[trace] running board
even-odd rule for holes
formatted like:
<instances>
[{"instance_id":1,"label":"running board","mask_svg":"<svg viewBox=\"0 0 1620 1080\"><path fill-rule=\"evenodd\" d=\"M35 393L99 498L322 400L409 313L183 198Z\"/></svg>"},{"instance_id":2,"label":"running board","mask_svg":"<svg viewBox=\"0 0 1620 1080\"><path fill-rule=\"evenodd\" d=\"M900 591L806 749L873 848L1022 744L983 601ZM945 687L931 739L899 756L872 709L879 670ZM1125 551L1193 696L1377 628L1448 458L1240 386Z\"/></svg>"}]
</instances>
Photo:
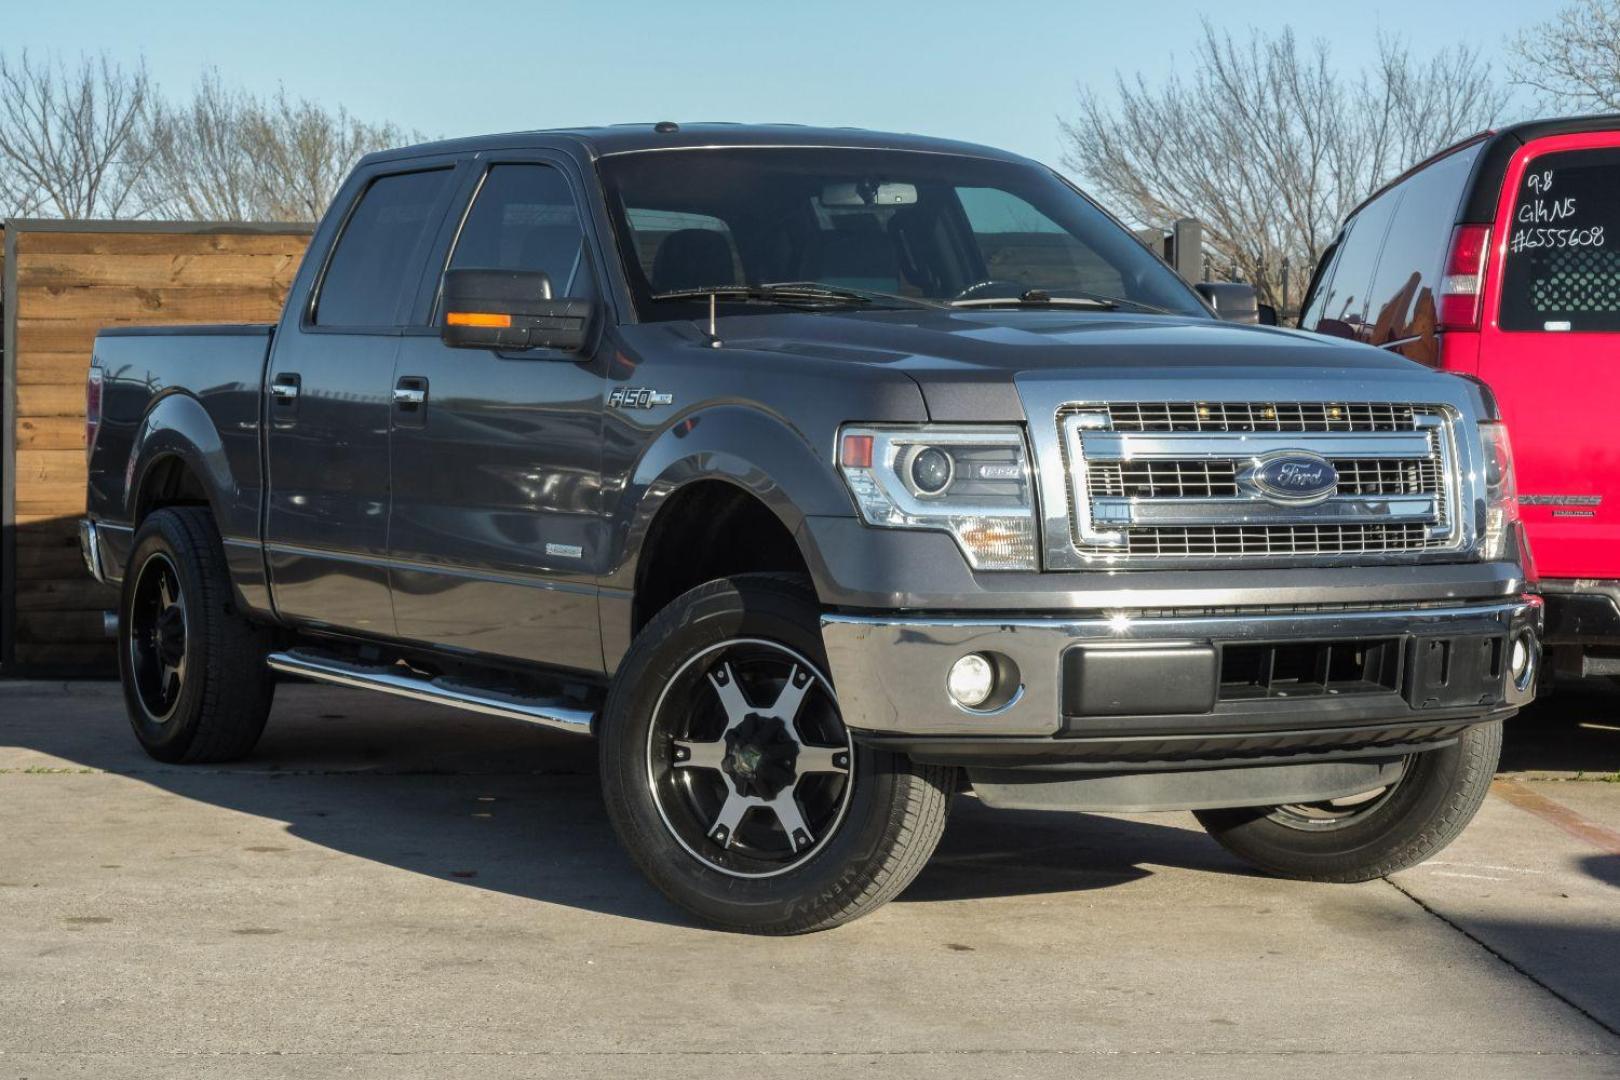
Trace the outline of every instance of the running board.
<instances>
[{"instance_id":1,"label":"running board","mask_svg":"<svg viewBox=\"0 0 1620 1080\"><path fill-rule=\"evenodd\" d=\"M322 654L291 650L272 654L266 659L270 669L319 681L380 692L470 711L535 723L562 730L590 734L595 711L541 697L531 697L471 686L458 680L409 674L399 666L365 665Z\"/></svg>"}]
</instances>

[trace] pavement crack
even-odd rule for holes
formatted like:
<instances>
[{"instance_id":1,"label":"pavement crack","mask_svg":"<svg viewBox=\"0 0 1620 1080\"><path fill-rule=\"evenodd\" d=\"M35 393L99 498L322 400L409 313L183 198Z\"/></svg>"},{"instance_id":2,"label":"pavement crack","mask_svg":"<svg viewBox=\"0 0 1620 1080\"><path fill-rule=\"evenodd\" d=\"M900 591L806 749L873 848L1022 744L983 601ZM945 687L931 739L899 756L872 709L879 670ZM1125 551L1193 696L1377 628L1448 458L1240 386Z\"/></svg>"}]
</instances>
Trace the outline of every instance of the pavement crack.
<instances>
[{"instance_id":1,"label":"pavement crack","mask_svg":"<svg viewBox=\"0 0 1620 1080\"><path fill-rule=\"evenodd\" d=\"M1462 936L1552 997L1588 1020L1612 1036L1620 1039L1620 1030L1552 986L1452 918L1447 916L1400 883L1386 876L1382 880L1438 921Z\"/></svg>"}]
</instances>

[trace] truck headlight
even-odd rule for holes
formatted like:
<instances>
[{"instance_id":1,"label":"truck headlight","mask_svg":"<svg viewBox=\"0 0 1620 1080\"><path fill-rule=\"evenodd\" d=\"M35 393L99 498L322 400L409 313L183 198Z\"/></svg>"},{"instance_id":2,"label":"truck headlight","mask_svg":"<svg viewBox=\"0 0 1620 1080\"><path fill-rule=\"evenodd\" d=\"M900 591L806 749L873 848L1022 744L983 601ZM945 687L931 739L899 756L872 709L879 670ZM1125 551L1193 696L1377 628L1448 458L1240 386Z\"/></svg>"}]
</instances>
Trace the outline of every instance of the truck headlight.
<instances>
[{"instance_id":1,"label":"truck headlight","mask_svg":"<svg viewBox=\"0 0 1620 1080\"><path fill-rule=\"evenodd\" d=\"M1021 427L928 425L907 427L851 426L840 432L839 466L866 523L872 526L939 530L953 535L972 568L983 570L1037 570L1035 514L1030 471Z\"/></svg>"},{"instance_id":2,"label":"truck headlight","mask_svg":"<svg viewBox=\"0 0 1620 1080\"><path fill-rule=\"evenodd\" d=\"M1511 442L1506 425L1499 421L1483 421L1479 425L1484 451L1485 526L1483 532L1482 557L1488 560L1504 558L1508 552L1509 538L1519 515Z\"/></svg>"}]
</instances>

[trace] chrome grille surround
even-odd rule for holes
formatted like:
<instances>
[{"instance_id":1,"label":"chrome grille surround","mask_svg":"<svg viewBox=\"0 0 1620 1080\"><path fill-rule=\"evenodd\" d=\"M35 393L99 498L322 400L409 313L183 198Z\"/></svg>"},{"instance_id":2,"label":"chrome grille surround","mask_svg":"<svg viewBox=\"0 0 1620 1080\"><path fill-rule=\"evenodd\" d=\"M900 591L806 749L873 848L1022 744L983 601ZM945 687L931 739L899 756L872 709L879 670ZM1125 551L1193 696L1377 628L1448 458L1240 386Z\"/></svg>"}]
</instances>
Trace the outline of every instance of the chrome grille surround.
<instances>
[{"instance_id":1,"label":"chrome grille surround","mask_svg":"<svg viewBox=\"0 0 1620 1080\"><path fill-rule=\"evenodd\" d=\"M1184 401L1180 402L1110 402L1103 406L1110 418L1112 430L1126 432L1244 432L1413 431L1416 420L1415 407L1409 403L1375 402L1220 401Z\"/></svg>"},{"instance_id":2,"label":"chrome grille surround","mask_svg":"<svg viewBox=\"0 0 1620 1080\"><path fill-rule=\"evenodd\" d=\"M1459 426L1474 421L1467 397L1450 402L1312 400L1283 403L1255 398L1218 401L1054 401L1047 431L1030 430L1041 471L1046 566L1051 569L1193 566L1287 566L1455 560L1477 544L1478 487L1470 438L1459 439ZM1332 495L1315 505L1284 506L1263 498L1246 476L1260 457L1288 451L1317 455L1333 463L1339 479Z\"/></svg>"}]
</instances>

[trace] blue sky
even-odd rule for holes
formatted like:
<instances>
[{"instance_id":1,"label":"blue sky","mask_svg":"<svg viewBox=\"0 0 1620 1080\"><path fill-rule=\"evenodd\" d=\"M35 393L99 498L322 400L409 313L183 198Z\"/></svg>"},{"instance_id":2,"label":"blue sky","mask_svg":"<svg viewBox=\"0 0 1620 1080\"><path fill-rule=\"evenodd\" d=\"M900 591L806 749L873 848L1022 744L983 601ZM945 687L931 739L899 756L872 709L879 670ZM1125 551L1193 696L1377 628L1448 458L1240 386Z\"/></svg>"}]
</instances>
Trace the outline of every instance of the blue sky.
<instances>
[{"instance_id":1,"label":"blue sky","mask_svg":"<svg viewBox=\"0 0 1620 1080\"><path fill-rule=\"evenodd\" d=\"M171 92L186 92L205 67L217 67L228 80L262 93L284 83L289 91L441 136L574 124L658 120L771 120L859 126L943 135L998 145L1056 164L1060 153L1056 116L1072 109L1077 83L1108 89L1116 68L1161 77L1185 62L1203 11L1232 31L1289 24L1305 39L1326 38L1347 69L1371 59L1378 31L1397 36L1420 54L1457 39L1481 46L1496 63L1505 33L1551 14L1555 0L1320 4L1255 0L1217 5L1147 0L1053 3L806 0L802 2L575 2L356 0L166 2L162 0L0 0L1 47L146 56L152 75Z\"/></svg>"}]
</instances>

